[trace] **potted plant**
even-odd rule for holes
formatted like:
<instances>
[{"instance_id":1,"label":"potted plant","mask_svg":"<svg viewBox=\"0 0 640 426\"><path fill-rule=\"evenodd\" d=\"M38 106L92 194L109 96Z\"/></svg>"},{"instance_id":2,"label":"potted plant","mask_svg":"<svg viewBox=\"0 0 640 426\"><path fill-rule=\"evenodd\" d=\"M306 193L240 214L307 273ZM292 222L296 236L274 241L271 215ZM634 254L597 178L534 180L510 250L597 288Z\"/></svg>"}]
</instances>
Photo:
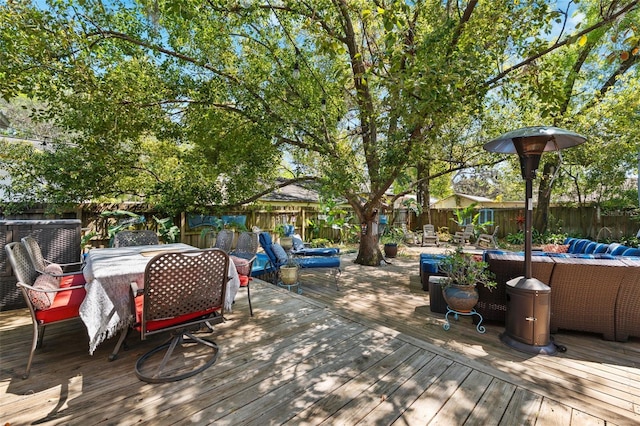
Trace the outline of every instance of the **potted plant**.
<instances>
[{"instance_id":1,"label":"potted plant","mask_svg":"<svg viewBox=\"0 0 640 426\"><path fill-rule=\"evenodd\" d=\"M450 252L440 261L439 270L448 277L442 288L444 298L450 309L459 312L470 312L476 304L478 299L477 285L484 285L487 289L492 290L497 284L494 280L494 276L492 272L488 270L488 264L481 260L475 259L473 255L464 253L460 246L454 252Z\"/></svg>"},{"instance_id":2,"label":"potted plant","mask_svg":"<svg viewBox=\"0 0 640 426\"><path fill-rule=\"evenodd\" d=\"M384 246L385 257L390 258L396 258L398 249L398 244L402 242L404 238L404 234L401 228L389 228L381 235L380 240Z\"/></svg>"},{"instance_id":3,"label":"potted plant","mask_svg":"<svg viewBox=\"0 0 640 426\"><path fill-rule=\"evenodd\" d=\"M288 256L287 263L280 267L280 277L283 284L288 285L293 285L297 283L298 279L298 265L292 257L293 256Z\"/></svg>"},{"instance_id":4,"label":"potted plant","mask_svg":"<svg viewBox=\"0 0 640 426\"><path fill-rule=\"evenodd\" d=\"M293 234L295 231L294 225L285 224L280 224L276 225L273 232L279 236L279 242L282 247L287 251L291 250L293 246Z\"/></svg>"}]
</instances>

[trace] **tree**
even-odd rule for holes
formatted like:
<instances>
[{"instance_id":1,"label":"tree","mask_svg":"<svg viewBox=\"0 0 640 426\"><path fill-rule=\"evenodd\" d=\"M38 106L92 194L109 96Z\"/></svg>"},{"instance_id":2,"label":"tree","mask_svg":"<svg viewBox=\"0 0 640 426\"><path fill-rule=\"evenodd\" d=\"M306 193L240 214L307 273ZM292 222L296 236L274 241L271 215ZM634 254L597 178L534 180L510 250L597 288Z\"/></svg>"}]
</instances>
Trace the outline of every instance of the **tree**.
<instances>
[{"instance_id":1,"label":"tree","mask_svg":"<svg viewBox=\"0 0 640 426\"><path fill-rule=\"evenodd\" d=\"M546 229L548 210L554 187L565 202L568 197L583 205L587 197L599 199L604 195L620 189L633 165L638 148L639 129L631 123L638 120L639 102L636 94L639 86L638 71L640 40L637 25L640 15L637 3L603 5L596 2L580 2L574 13L584 22L576 26L576 33L567 37L560 31L552 47L564 42L564 47L525 63L519 81L504 80L503 102L534 123L545 123L573 130L586 136L587 144L561 152L562 161L558 155L550 153L543 156L539 172L538 202L533 226L542 233ZM572 5L570 1L563 15L569 17Z\"/></svg>"},{"instance_id":2,"label":"tree","mask_svg":"<svg viewBox=\"0 0 640 426\"><path fill-rule=\"evenodd\" d=\"M294 162L292 179L316 179L327 196L342 196L351 204L360 223L373 224L386 192L398 180L414 178L413 186L465 168L492 165L501 160L480 149L487 136L498 134L484 107L497 97L503 87L520 85L523 94L531 83L524 71L537 60L566 46L580 31L548 47L554 20L564 18L545 1L434 2L318 0L242 1L140 1L136 2L53 2L45 9L27 2L9 3L0 9L0 49L7 55L0 63L0 87L4 98L21 93L48 101L50 117L74 135L67 144L74 159L85 158L100 165L90 178L75 171L76 181L66 180L63 185L82 186L84 192L104 190L103 177L121 193L134 193L139 197L165 199L169 193L172 207L194 208L207 200L229 205L246 202L270 187L282 159ZM599 3L611 9L593 27L615 30L626 14L636 13L637 0ZM362 236L356 263L378 265L382 257L373 226ZM147 181L143 191L134 191L136 183ZM83 169L69 160L64 167ZM144 144L156 144L165 148L152 150Z\"/></svg>"}]
</instances>

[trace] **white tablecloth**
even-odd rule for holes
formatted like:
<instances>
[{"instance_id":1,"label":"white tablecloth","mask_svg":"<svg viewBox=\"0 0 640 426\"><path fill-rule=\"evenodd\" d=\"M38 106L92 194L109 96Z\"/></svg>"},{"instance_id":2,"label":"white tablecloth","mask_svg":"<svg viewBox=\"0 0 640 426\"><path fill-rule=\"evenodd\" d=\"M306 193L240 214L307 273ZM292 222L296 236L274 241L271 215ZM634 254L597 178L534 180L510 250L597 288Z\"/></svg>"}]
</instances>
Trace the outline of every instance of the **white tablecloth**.
<instances>
[{"instance_id":1,"label":"white tablecloth","mask_svg":"<svg viewBox=\"0 0 640 426\"><path fill-rule=\"evenodd\" d=\"M139 246L115 248L94 249L89 251L83 271L86 281L86 296L80 307L80 316L87 329L89 337L89 351L91 355L100 343L131 324L133 320L130 303L130 282L136 282L139 288L144 288L144 274L146 266L153 256L143 256L141 252L163 250L193 250L198 248L184 244L178 243L153 246ZM231 311L233 302L240 285L239 278L234 264L230 259L229 266L229 275L230 279L227 285L225 303L225 311Z\"/></svg>"}]
</instances>

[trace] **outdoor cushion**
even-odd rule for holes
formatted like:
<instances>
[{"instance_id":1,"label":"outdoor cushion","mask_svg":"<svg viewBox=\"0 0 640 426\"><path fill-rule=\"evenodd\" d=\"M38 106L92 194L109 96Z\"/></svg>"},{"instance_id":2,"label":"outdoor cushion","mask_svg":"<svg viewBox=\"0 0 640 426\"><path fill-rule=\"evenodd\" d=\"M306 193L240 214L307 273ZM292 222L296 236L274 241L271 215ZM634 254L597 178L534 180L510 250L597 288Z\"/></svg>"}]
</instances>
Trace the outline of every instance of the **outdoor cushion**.
<instances>
[{"instance_id":1,"label":"outdoor cushion","mask_svg":"<svg viewBox=\"0 0 640 426\"><path fill-rule=\"evenodd\" d=\"M50 308L55 298L56 292L47 292L28 289L28 295L31 303L36 310L45 310ZM33 287L40 290L55 290L59 289L59 282L56 277L46 274L40 274L35 281Z\"/></svg>"},{"instance_id":2,"label":"outdoor cushion","mask_svg":"<svg viewBox=\"0 0 640 426\"><path fill-rule=\"evenodd\" d=\"M299 250L292 250L293 254L301 256L334 256L340 253L339 248L324 248L321 247L317 248L303 248Z\"/></svg>"},{"instance_id":3,"label":"outdoor cushion","mask_svg":"<svg viewBox=\"0 0 640 426\"><path fill-rule=\"evenodd\" d=\"M284 250L280 244L276 243L275 243L271 245L271 248L278 264L284 264L287 262L288 258L286 251Z\"/></svg>"},{"instance_id":4,"label":"outdoor cushion","mask_svg":"<svg viewBox=\"0 0 640 426\"><path fill-rule=\"evenodd\" d=\"M303 241L299 238L295 236L293 236L293 245L292 250L295 251L301 250L305 248Z\"/></svg>"},{"instance_id":5,"label":"outdoor cushion","mask_svg":"<svg viewBox=\"0 0 640 426\"><path fill-rule=\"evenodd\" d=\"M591 242L587 244L584 250L585 255L586 254L590 254L594 252L596 247L597 247L598 243L594 242Z\"/></svg>"},{"instance_id":6,"label":"outdoor cushion","mask_svg":"<svg viewBox=\"0 0 640 426\"><path fill-rule=\"evenodd\" d=\"M598 243L594 251L594 254L603 253L605 253L609 247L608 244L602 243Z\"/></svg>"},{"instance_id":7,"label":"outdoor cushion","mask_svg":"<svg viewBox=\"0 0 640 426\"><path fill-rule=\"evenodd\" d=\"M590 241L591 240L585 239L580 239L570 248L569 253L583 253L583 251L586 246Z\"/></svg>"},{"instance_id":8,"label":"outdoor cushion","mask_svg":"<svg viewBox=\"0 0 640 426\"><path fill-rule=\"evenodd\" d=\"M86 293L84 288L78 288L73 290L57 292L54 300L50 308L43 310L39 310L35 312L36 319L40 323L45 324L49 323L77 317L79 316L79 309L81 304L85 297Z\"/></svg>"},{"instance_id":9,"label":"outdoor cushion","mask_svg":"<svg viewBox=\"0 0 640 426\"><path fill-rule=\"evenodd\" d=\"M620 245L613 249L610 254L614 256L618 256L622 255L627 249L631 248L623 245Z\"/></svg>"},{"instance_id":10,"label":"outdoor cushion","mask_svg":"<svg viewBox=\"0 0 640 426\"><path fill-rule=\"evenodd\" d=\"M307 247L306 248L303 242L299 237L293 236L293 244L292 248L291 253L298 256L334 256L340 254L340 248L319 247L315 248Z\"/></svg>"},{"instance_id":11,"label":"outdoor cushion","mask_svg":"<svg viewBox=\"0 0 640 426\"><path fill-rule=\"evenodd\" d=\"M340 257L304 257L302 258L296 258L295 260L298 265L302 268L314 268L333 267L340 268Z\"/></svg>"},{"instance_id":12,"label":"outdoor cushion","mask_svg":"<svg viewBox=\"0 0 640 426\"><path fill-rule=\"evenodd\" d=\"M60 280L60 287L65 287L81 285L87 284L83 274L81 273L79 274L75 274L65 275L59 278Z\"/></svg>"},{"instance_id":13,"label":"outdoor cushion","mask_svg":"<svg viewBox=\"0 0 640 426\"><path fill-rule=\"evenodd\" d=\"M629 248L623 252L622 255L623 256L640 256L640 248Z\"/></svg>"},{"instance_id":14,"label":"outdoor cushion","mask_svg":"<svg viewBox=\"0 0 640 426\"><path fill-rule=\"evenodd\" d=\"M45 273L37 277L33 285L34 288L41 290L56 290L60 288L60 281L57 277L48 274L62 274L62 269L60 265L56 264L50 264L45 267ZM53 303L56 293L54 292L48 292L32 290L28 290L29 299L36 310L42 310L49 309Z\"/></svg>"},{"instance_id":15,"label":"outdoor cushion","mask_svg":"<svg viewBox=\"0 0 640 426\"><path fill-rule=\"evenodd\" d=\"M251 279L251 277L244 275L239 275L240 283L240 287L246 287Z\"/></svg>"},{"instance_id":16,"label":"outdoor cushion","mask_svg":"<svg viewBox=\"0 0 640 426\"><path fill-rule=\"evenodd\" d=\"M161 329L181 324L212 313L219 309L211 309L195 312L193 312L175 317L151 321L147 321L146 326L147 332ZM141 325L144 302L144 295L135 298L136 316L136 323ZM139 330L140 326L135 327Z\"/></svg>"},{"instance_id":17,"label":"outdoor cushion","mask_svg":"<svg viewBox=\"0 0 640 426\"><path fill-rule=\"evenodd\" d=\"M237 256L231 255L229 257L233 262L235 266L237 273L242 276L242 275L247 276L250 274L250 264L249 260Z\"/></svg>"},{"instance_id":18,"label":"outdoor cushion","mask_svg":"<svg viewBox=\"0 0 640 426\"><path fill-rule=\"evenodd\" d=\"M542 248L543 252L550 253L567 253L569 248L569 245L559 244L547 244L542 246Z\"/></svg>"},{"instance_id":19,"label":"outdoor cushion","mask_svg":"<svg viewBox=\"0 0 640 426\"><path fill-rule=\"evenodd\" d=\"M618 243L610 243L608 247L606 253L611 254L613 254L613 251L622 244Z\"/></svg>"},{"instance_id":20,"label":"outdoor cushion","mask_svg":"<svg viewBox=\"0 0 640 426\"><path fill-rule=\"evenodd\" d=\"M440 262L438 259L429 259L431 260L426 260L422 262L421 261L421 266L422 272L426 272L432 274L434 274L438 272L438 270Z\"/></svg>"}]
</instances>

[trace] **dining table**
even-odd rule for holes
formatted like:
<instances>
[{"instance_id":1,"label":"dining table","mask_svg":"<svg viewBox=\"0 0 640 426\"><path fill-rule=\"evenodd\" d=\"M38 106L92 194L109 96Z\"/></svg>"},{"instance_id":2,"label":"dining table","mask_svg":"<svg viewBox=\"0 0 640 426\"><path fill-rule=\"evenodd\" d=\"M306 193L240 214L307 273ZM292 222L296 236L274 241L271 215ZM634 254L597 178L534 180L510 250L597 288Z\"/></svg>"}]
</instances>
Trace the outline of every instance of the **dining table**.
<instances>
[{"instance_id":1,"label":"dining table","mask_svg":"<svg viewBox=\"0 0 640 426\"><path fill-rule=\"evenodd\" d=\"M135 246L113 248L98 248L90 250L86 256L83 272L86 282L85 286L86 296L80 307L80 316L87 329L89 338L89 353L93 354L99 344L131 325L134 319L131 303L131 283L135 282L139 289L144 287L144 278L146 266L153 257L165 252L198 250L198 248L182 243ZM240 286L240 281L233 261L229 258L229 279L227 283L225 302L225 311L231 311L233 302Z\"/></svg>"}]
</instances>

